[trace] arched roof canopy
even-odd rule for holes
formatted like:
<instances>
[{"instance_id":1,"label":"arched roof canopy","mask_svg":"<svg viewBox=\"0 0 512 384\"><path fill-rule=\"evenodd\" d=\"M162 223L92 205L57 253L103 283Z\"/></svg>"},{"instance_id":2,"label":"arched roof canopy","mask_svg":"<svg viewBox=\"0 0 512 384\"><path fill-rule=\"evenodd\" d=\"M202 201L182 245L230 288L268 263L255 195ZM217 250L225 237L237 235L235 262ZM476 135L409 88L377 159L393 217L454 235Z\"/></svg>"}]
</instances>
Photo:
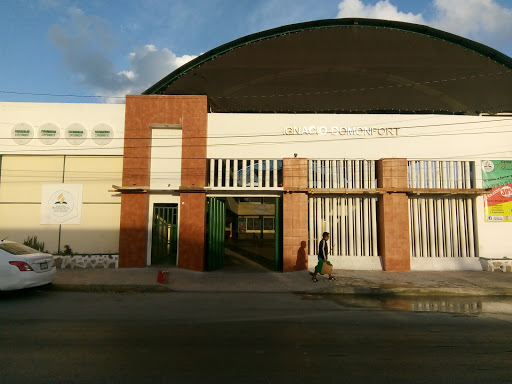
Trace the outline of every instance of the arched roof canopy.
<instances>
[{"instance_id":1,"label":"arched roof canopy","mask_svg":"<svg viewBox=\"0 0 512 384\"><path fill-rule=\"evenodd\" d=\"M512 59L496 50L468 39L422 25L393 21L369 19L328 19L285 26L250 35L220 46L200 56L179 68L148 89L142 94L207 95L210 110L214 112L303 113L431 113L468 114L512 112Z\"/></svg>"}]
</instances>

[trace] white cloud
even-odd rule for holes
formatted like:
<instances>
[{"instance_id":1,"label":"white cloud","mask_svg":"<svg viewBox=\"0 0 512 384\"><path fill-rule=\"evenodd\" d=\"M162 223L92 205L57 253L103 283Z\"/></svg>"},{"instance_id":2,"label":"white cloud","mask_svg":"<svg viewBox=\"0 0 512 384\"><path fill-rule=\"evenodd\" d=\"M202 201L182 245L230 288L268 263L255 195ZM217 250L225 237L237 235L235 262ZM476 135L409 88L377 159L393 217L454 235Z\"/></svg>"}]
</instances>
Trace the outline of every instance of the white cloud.
<instances>
[{"instance_id":1,"label":"white cloud","mask_svg":"<svg viewBox=\"0 0 512 384\"><path fill-rule=\"evenodd\" d=\"M511 38L512 32L512 8L507 8L500 5L495 0L434 0L435 14L430 23L434 27L445 30L480 41L487 41L499 44Z\"/></svg>"},{"instance_id":2,"label":"white cloud","mask_svg":"<svg viewBox=\"0 0 512 384\"><path fill-rule=\"evenodd\" d=\"M388 0L379 1L374 5L365 4L362 0L342 0L338 6L338 18L353 17L395 20L414 23L425 24L422 14L406 13L398 11L397 7Z\"/></svg>"},{"instance_id":3,"label":"white cloud","mask_svg":"<svg viewBox=\"0 0 512 384\"><path fill-rule=\"evenodd\" d=\"M115 43L107 22L99 17L87 15L81 10L77 8L70 8L68 12L70 21L64 25L53 25L49 31L49 37L62 53L64 62L66 66L81 85L91 90L96 95L110 96L106 102L118 102L124 100L113 97L139 93L177 68L195 57L190 55L178 56L167 48L158 49L155 45L148 44L127 55L128 63L128 68L118 71L109 56Z\"/></svg>"},{"instance_id":4,"label":"white cloud","mask_svg":"<svg viewBox=\"0 0 512 384\"><path fill-rule=\"evenodd\" d=\"M500 5L494 0L432 0L433 13L428 18L420 13L415 14L410 12L406 13L398 10L391 0L382 0L372 5L362 0L342 0L338 6L338 17L351 17L372 18L402 21L428 25L436 28L454 33L489 45L498 49L509 40L512 35L512 9Z\"/></svg>"}]
</instances>

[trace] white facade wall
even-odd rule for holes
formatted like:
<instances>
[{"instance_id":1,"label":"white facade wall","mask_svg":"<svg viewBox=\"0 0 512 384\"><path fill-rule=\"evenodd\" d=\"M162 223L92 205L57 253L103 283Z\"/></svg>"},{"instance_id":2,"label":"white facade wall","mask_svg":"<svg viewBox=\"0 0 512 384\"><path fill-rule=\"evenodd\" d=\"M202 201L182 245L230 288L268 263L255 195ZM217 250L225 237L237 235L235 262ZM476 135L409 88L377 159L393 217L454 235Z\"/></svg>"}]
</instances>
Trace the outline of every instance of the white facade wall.
<instances>
[{"instance_id":1,"label":"white facade wall","mask_svg":"<svg viewBox=\"0 0 512 384\"><path fill-rule=\"evenodd\" d=\"M208 114L208 158L272 158L294 157L314 159L361 159L376 160L382 158L395 158L475 161L476 188L482 188L480 160L512 160L512 116L403 115L357 114L347 115L325 114ZM483 200L481 196L476 198L475 224L477 236L477 256L488 257L511 256L512 236L512 223L485 222ZM435 260L425 258L424 260L413 261L413 269L459 268L463 264L468 264L467 268L475 268L478 264L466 261L456 262L452 268L446 263L437 265ZM362 127L359 133L340 135L331 133L333 126L337 130ZM284 134L293 132L294 128L302 131L304 127L314 134ZM376 129L377 134L365 134L364 127ZM317 134L321 127L326 127L327 134ZM383 134L383 129L391 129L392 135Z\"/></svg>"},{"instance_id":2,"label":"white facade wall","mask_svg":"<svg viewBox=\"0 0 512 384\"><path fill-rule=\"evenodd\" d=\"M294 157L314 159L366 159L395 158L474 161L476 165L476 188L482 188L480 160L512 160L512 117L500 116L398 115L273 114L208 114L207 158L260 159ZM62 156L89 157L85 162L75 162L75 174L67 175L66 182L84 183L84 196L92 205L83 211L90 216L83 222L84 228L99 228L99 222L115 231L119 230L117 217L120 206L106 190L121 182L124 129L125 106L108 104L6 103L0 103L0 153L4 160L2 167L12 163L7 157L15 155L33 155L42 160L33 163L34 157L26 157L17 163L26 173L15 175L4 170L2 177L9 177L9 183L19 180L18 188L0 188L0 204L12 201L17 204L1 204L0 215L1 231L5 231L11 224L21 228L37 226L39 211L37 205L42 183L55 183L61 180L61 167L52 167L51 162L61 163ZM158 144L165 144L153 149L151 186L162 189L173 189L179 186L181 177L181 131L174 131L168 138L163 130L159 132ZM477 255L485 257L510 256L512 223L484 222L483 197L477 197L475 208L475 226L477 230ZM19 145L11 138L12 128L21 122L33 126L34 136L28 144ZM82 124L88 132L87 138L80 145L72 145L65 138L66 127L76 123ZM59 127L60 137L55 143L48 145L38 140L39 128L46 123L54 123ZM99 123L112 127L114 137L107 145L99 145L92 140L91 132ZM155 202L179 203L177 194L151 196L149 217ZM101 159L95 156L112 156L112 163L100 182L92 174L106 171ZM55 232L56 228L40 225L31 234ZM81 235L73 229L67 232L72 240L79 243ZM172 142L171 148L164 148L167 142ZM53 235L48 245L56 243ZM109 203L102 208L98 208L100 203Z\"/></svg>"},{"instance_id":3,"label":"white facade wall","mask_svg":"<svg viewBox=\"0 0 512 384\"><path fill-rule=\"evenodd\" d=\"M75 253L117 253L119 243L120 197L110 192L113 184L120 185L122 177L125 105L89 104L17 103L0 103L0 154L1 158L0 179L0 237L8 236L12 240L23 242L27 237L37 236L38 240L45 243L45 248L51 252L57 252L59 245L59 224L40 224L42 189L42 184L81 184L83 188L80 224L62 224L60 230L60 250L68 244ZM20 144L13 140L12 133L13 128L22 122L32 128L34 136L28 143ZM66 140L66 128L73 124L79 124L85 128L87 135L81 144L75 145ZM48 123L55 124L60 134L54 143L46 144L39 138L40 128ZM91 133L97 126L109 129L113 132L110 142L104 145L94 140Z\"/></svg>"}]
</instances>

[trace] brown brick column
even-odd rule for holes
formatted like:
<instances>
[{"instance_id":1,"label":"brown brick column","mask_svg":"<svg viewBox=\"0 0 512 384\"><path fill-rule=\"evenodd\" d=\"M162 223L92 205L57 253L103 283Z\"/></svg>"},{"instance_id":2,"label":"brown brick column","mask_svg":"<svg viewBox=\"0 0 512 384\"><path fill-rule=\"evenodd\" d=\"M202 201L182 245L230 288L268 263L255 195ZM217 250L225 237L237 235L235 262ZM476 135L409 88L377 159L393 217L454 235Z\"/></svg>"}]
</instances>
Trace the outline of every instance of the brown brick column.
<instances>
[{"instance_id":1,"label":"brown brick column","mask_svg":"<svg viewBox=\"0 0 512 384\"><path fill-rule=\"evenodd\" d=\"M207 176L207 151L206 147L207 141L207 109L206 96L199 100L193 99L184 103L183 133L182 140L181 185L183 192L181 192L180 217L178 256L178 267L199 271L205 271L206 235L206 192L184 192L206 186Z\"/></svg>"},{"instance_id":2,"label":"brown brick column","mask_svg":"<svg viewBox=\"0 0 512 384\"><path fill-rule=\"evenodd\" d=\"M206 131L207 117L206 96L133 95L127 95L126 100L124 148L123 167L123 186L148 186L150 175L151 147L151 131L150 124L154 123L167 124L181 124L183 132L182 143L184 147L182 153L182 185L184 174L186 182L193 181L186 185L204 186L206 176ZM123 193L121 200L121 213L119 251L119 267L142 267L146 265L149 198L146 193ZM204 211L201 218L201 214L194 219L201 221L205 219ZM204 228L202 233L195 233L204 242ZM180 236L183 229L180 219ZM201 175L204 175L204 181L200 183ZM186 252L180 258L188 256ZM188 221L183 227L188 228ZM194 229L201 231L199 227Z\"/></svg>"},{"instance_id":3,"label":"brown brick column","mask_svg":"<svg viewBox=\"0 0 512 384\"><path fill-rule=\"evenodd\" d=\"M408 196L404 193L390 192L379 196L378 203L378 233L379 253L382 257L384 270L389 271L410 271L410 251L409 228L408 205ZM379 188L407 188L407 159L382 159L377 162L377 184Z\"/></svg>"},{"instance_id":4,"label":"brown brick column","mask_svg":"<svg viewBox=\"0 0 512 384\"><path fill-rule=\"evenodd\" d=\"M283 159L283 185L285 192L283 195L283 272L303 270L307 268L308 242L308 196L306 191L308 182L307 159L291 158Z\"/></svg>"}]
</instances>

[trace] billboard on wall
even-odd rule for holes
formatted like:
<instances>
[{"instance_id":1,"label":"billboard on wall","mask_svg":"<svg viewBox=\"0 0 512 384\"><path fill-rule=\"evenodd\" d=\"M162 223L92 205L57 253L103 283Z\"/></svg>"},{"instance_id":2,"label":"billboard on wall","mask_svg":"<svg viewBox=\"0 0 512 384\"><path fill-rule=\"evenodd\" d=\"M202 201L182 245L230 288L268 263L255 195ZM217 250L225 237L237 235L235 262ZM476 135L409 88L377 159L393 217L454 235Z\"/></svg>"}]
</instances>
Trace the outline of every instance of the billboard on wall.
<instances>
[{"instance_id":1,"label":"billboard on wall","mask_svg":"<svg viewBox=\"0 0 512 384\"><path fill-rule=\"evenodd\" d=\"M66 184L42 184L42 191L40 224L81 224L82 193L83 189L83 184Z\"/></svg>"},{"instance_id":2,"label":"billboard on wall","mask_svg":"<svg viewBox=\"0 0 512 384\"><path fill-rule=\"evenodd\" d=\"M482 179L484 188L492 188L492 192L488 195L484 195L485 221L492 222L512 222L512 160L486 160L482 162Z\"/></svg>"}]
</instances>

